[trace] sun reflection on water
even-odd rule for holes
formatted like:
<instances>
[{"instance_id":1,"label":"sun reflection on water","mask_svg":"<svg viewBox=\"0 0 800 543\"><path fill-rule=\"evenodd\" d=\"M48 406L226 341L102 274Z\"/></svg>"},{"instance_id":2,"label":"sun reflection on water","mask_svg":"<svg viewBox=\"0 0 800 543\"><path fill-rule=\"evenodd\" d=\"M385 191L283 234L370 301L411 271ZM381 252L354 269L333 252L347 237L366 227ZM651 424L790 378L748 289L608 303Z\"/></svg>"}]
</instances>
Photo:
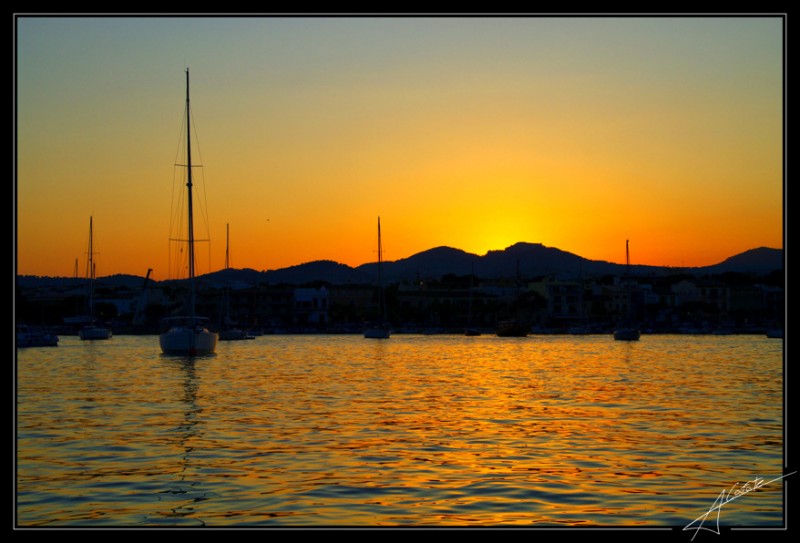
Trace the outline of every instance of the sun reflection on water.
<instances>
[{"instance_id":1,"label":"sun reflection on water","mask_svg":"<svg viewBox=\"0 0 800 543\"><path fill-rule=\"evenodd\" d=\"M155 356L146 338L120 338L91 352L66 340L58 350L19 353L18 510L21 525L441 525L670 526L691 521L710 507L719 491L737 481L782 472L782 369L780 348L752 337L654 336L632 345L603 336L515 338L399 335L386 342L367 342L351 336L265 336L255 341L221 344L215 357L187 361ZM776 484L726 510L725 521L736 524L782 525L782 487Z\"/></svg>"}]
</instances>

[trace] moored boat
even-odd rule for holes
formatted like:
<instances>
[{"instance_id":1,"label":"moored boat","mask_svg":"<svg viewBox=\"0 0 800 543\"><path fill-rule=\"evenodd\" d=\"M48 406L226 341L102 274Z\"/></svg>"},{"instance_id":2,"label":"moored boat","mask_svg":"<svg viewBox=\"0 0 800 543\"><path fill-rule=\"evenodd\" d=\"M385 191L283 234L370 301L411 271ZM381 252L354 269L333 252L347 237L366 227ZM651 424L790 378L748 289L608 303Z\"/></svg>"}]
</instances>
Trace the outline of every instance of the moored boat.
<instances>
[{"instance_id":1,"label":"moored boat","mask_svg":"<svg viewBox=\"0 0 800 543\"><path fill-rule=\"evenodd\" d=\"M636 341L640 339L640 331L636 328L619 328L614 330L613 334L614 340L627 341Z\"/></svg>"},{"instance_id":2,"label":"moored boat","mask_svg":"<svg viewBox=\"0 0 800 543\"><path fill-rule=\"evenodd\" d=\"M166 318L162 322L169 325L168 329L159 335L160 346L164 354L189 356L214 354L218 337L216 333L209 331L205 324L207 319L196 317L178 317Z\"/></svg>"},{"instance_id":3,"label":"moored boat","mask_svg":"<svg viewBox=\"0 0 800 543\"><path fill-rule=\"evenodd\" d=\"M388 321L387 316L385 294L382 275L382 249L381 232L380 217L378 217L378 289L380 313L380 317L382 320L369 326L364 333L364 338L373 339L388 339L391 334L391 326Z\"/></svg>"},{"instance_id":4,"label":"moored boat","mask_svg":"<svg viewBox=\"0 0 800 543\"><path fill-rule=\"evenodd\" d=\"M630 273L629 240L626 240L626 292L627 296L626 311L626 319L621 325L614 330L613 335L614 340L627 341L638 341L640 338L640 331L638 327L633 324L632 312L632 306L633 302L631 290Z\"/></svg>"},{"instance_id":5,"label":"moored boat","mask_svg":"<svg viewBox=\"0 0 800 543\"><path fill-rule=\"evenodd\" d=\"M94 310L94 283L96 274L95 269L95 264L93 260L94 251L93 248L93 217L90 216L88 257L87 270L87 277L89 281L89 294L88 298L89 316L88 323L79 330L79 338L82 340L104 340L111 339L112 333L110 328L98 325L95 321Z\"/></svg>"},{"instance_id":6,"label":"moored boat","mask_svg":"<svg viewBox=\"0 0 800 543\"><path fill-rule=\"evenodd\" d=\"M31 327L24 324L17 324L16 329L16 344L17 348L34 347L58 346L59 339L57 335L44 329Z\"/></svg>"},{"instance_id":7,"label":"moored boat","mask_svg":"<svg viewBox=\"0 0 800 543\"><path fill-rule=\"evenodd\" d=\"M113 334L110 328L94 325L96 324L89 324L79 330L79 338L82 340L106 340L112 338Z\"/></svg>"},{"instance_id":8,"label":"moored boat","mask_svg":"<svg viewBox=\"0 0 800 543\"><path fill-rule=\"evenodd\" d=\"M498 322L495 334L499 337L527 337L529 330L529 326L521 321L513 320L506 320Z\"/></svg>"},{"instance_id":9,"label":"moored boat","mask_svg":"<svg viewBox=\"0 0 800 543\"><path fill-rule=\"evenodd\" d=\"M211 354L215 352L218 334L209 330L204 324L207 319L196 316L196 305L194 227L193 223L192 188L191 134L190 123L191 118L189 84L189 71L187 67L186 74L186 179L188 210L188 237L186 241L188 248L188 262L190 293L187 301L189 309L187 316L174 318L170 320L173 324L166 332L160 334L159 339L161 349L164 354L175 355L186 355L190 356Z\"/></svg>"}]
</instances>

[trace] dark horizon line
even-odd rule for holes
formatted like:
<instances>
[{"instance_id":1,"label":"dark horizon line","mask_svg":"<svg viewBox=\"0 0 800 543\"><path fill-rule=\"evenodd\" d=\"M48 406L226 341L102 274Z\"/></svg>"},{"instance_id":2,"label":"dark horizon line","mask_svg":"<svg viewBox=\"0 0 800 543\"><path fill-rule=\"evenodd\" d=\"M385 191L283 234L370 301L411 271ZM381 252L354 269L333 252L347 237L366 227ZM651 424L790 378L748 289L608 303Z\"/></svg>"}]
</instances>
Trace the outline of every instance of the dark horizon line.
<instances>
[{"instance_id":1,"label":"dark horizon line","mask_svg":"<svg viewBox=\"0 0 800 543\"><path fill-rule=\"evenodd\" d=\"M572 255L587 262L622 266L626 263L619 263L603 260L595 260L584 257L577 254L554 247L547 246L540 242L517 242L503 249L496 249L488 250L483 256L450 246L444 245L434 247L418 252L406 257L391 261L384 260L382 264L392 264L413 258L419 255L440 249L447 249L459 252L469 257L480 259L486 258L490 253L503 253L514 247L521 246L537 246L558 251L565 254ZM197 277L218 273L228 269L236 271L249 270L261 273L277 272L316 263L331 263L354 270L367 266L376 266L378 261L365 262L356 266L352 266L330 259L316 259L277 268L259 270L247 267L241 268L220 268L203 274ZM754 251L764 249L774 251L784 251L784 249L764 246L759 246L732 255L714 264L699 266L689 266L638 264L632 263L631 266L637 268L649 268L683 270L695 270L719 266L733 258ZM22 274L16 273L17 277L44 277L56 279L85 279L85 277L36 275ZM98 279L119 276L128 276L141 278L145 276L134 273L116 272L118 273L95 277ZM178 278L171 279L167 278L159 281L182 281Z\"/></svg>"}]
</instances>

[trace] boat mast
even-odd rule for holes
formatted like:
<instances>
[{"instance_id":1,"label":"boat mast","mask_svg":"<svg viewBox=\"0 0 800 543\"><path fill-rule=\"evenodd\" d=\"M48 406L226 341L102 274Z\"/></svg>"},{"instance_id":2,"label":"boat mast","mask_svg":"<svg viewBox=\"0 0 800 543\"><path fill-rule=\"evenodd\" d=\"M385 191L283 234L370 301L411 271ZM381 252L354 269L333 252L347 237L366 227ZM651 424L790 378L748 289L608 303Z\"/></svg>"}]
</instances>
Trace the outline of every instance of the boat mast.
<instances>
[{"instance_id":1,"label":"boat mast","mask_svg":"<svg viewBox=\"0 0 800 543\"><path fill-rule=\"evenodd\" d=\"M229 269L229 224L226 224L226 246L225 261L225 265L224 269Z\"/></svg>"},{"instance_id":2,"label":"boat mast","mask_svg":"<svg viewBox=\"0 0 800 543\"><path fill-rule=\"evenodd\" d=\"M629 268L630 270L629 251L629 240L626 239L626 280L629 280L630 275Z\"/></svg>"},{"instance_id":3,"label":"boat mast","mask_svg":"<svg viewBox=\"0 0 800 543\"><path fill-rule=\"evenodd\" d=\"M186 115L187 137L187 181L188 203L188 247L189 269L190 286L191 290L190 299L190 316L194 321L195 313L195 272L194 267L195 263L194 246L193 217L192 184L191 146L190 144L191 138L190 119L191 115L190 108L189 77L189 70L187 67L186 72Z\"/></svg>"},{"instance_id":4,"label":"boat mast","mask_svg":"<svg viewBox=\"0 0 800 543\"><path fill-rule=\"evenodd\" d=\"M626 239L626 266L627 300L627 318L629 322L632 320L632 295L631 291L630 270L629 245L629 240Z\"/></svg>"},{"instance_id":5,"label":"boat mast","mask_svg":"<svg viewBox=\"0 0 800 543\"><path fill-rule=\"evenodd\" d=\"M384 322L386 319L386 310L382 276L382 243L381 238L380 217L378 217L378 274L380 303L382 315Z\"/></svg>"},{"instance_id":6,"label":"boat mast","mask_svg":"<svg viewBox=\"0 0 800 543\"><path fill-rule=\"evenodd\" d=\"M93 285L95 273L93 258L93 219L90 215L89 249L88 256L88 264L87 277L89 280L89 314L93 321Z\"/></svg>"}]
</instances>

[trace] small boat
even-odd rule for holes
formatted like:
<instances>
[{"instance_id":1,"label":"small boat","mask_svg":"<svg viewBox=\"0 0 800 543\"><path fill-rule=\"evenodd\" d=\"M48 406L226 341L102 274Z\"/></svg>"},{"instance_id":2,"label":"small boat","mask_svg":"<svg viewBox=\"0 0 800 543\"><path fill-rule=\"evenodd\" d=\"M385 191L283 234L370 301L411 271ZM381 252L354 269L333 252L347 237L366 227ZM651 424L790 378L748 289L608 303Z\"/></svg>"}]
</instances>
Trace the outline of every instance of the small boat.
<instances>
[{"instance_id":1,"label":"small boat","mask_svg":"<svg viewBox=\"0 0 800 543\"><path fill-rule=\"evenodd\" d=\"M370 339L388 339L391 334L391 327L386 316L386 309L385 292L383 284L382 271L382 247L381 234L380 217L378 217L378 275L379 297L380 314L382 321L372 325L364 333L364 337Z\"/></svg>"},{"instance_id":2,"label":"small boat","mask_svg":"<svg viewBox=\"0 0 800 543\"><path fill-rule=\"evenodd\" d=\"M92 324L88 324L79 330L79 338L82 340L104 340L111 339L112 335L112 331L108 328Z\"/></svg>"},{"instance_id":3,"label":"small boat","mask_svg":"<svg viewBox=\"0 0 800 543\"><path fill-rule=\"evenodd\" d=\"M87 268L87 277L89 281L89 295L88 299L89 315L88 323L79 330L79 338L82 340L106 340L112 338L112 331L108 328L96 324L94 316L94 297L95 265L93 261L93 219L90 215L89 238L88 263Z\"/></svg>"},{"instance_id":4,"label":"small boat","mask_svg":"<svg viewBox=\"0 0 800 543\"><path fill-rule=\"evenodd\" d=\"M375 325L368 328L364 333L364 337L370 339L388 339L391 334L391 327L386 322L381 324Z\"/></svg>"},{"instance_id":5,"label":"small boat","mask_svg":"<svg viewBox=\"0 0 800 543\"><path fill-rule=\"evenodd\" d=\"M614 330L613 334L614 340L627 341L638 341L640 338L640 331L637 326L633 325L632 312L632 299L630 277L629 240L626 240L626 266L627 300L627 317L624 323Z\"/></svg>"},{"instance_id":6,"label":"small boat","mask_svg":"<svg viewBox=\"0 0 800 543\"><path fill-rule=\"evenodd\" d=\"M218 332L219 341L236 341L250 339L254 339L254 336L250 336L243 330L237 326L230 316L230 288L226 286L224 292L224 307L221 326ZM225 270L230 269L229 252L229 225L226 225L226 243Z\"/></svg>"},{"instance_id":7,"label":"small boat","mask_svg":"<svg viewBox=\"0 0 800 543\"><path fill-rule=\"evenodd\" d=\"M771 329L766 331L766 337L768 338L779 339L783 339L784 337L784 332L783 328L774 328L776 329Z\"/></svg>"},{"instance_id":8,"label":"small boat","mask_svg":"<svg viewBox=\"0 0 800 543\"><path fill-rule=\"evenodd\" d=\"M229 327L219 330L218 337L220 341L232 341L254 339L254 336L249 334L245 331L239 328L234 326L235 327Z\"/></svg>"},{"instance_id":9,"label":"small boat","mask_svg":"<svg viewBox=\"0 0 800 543\"><path fill-rule=\"evenodd\" d=\"M58 336L43 329L38 328L34 328L24 324L17 324L16 329L16 345L18 348L31 347L38 347L57 346L59 341Z\"/></svg>"},{"instance_id":10,"label":"small boat","mask_svg":"<svg viewBox=\"0 0 800 543\"><path fill-rule=\"evenodd\" d=\"M468 306L467 325L464 332L465 336L473 337L482 335L479 329L471 325L472 317L472 307L473 291L474 271L474 267L473 269L470 278L469 299Z\"/></svg>"},{"instance_id":11,"label":"small boat","mask_svg":"<svg viewBox=\"0 0 800 543\"><path fill-rule=\"evenodd\" d=\"M529 330L529 326L526 324L517 320L505 320L497 323L496 334L499 337L527 337Z\"/></svg>"},{"instance_id":12,"label":"small boat","mask_svg":"<svg viewBox=\"0 0 800 543\"><path fill-rule=\"evenodd\" d=\"M159 335L160 348L164 354L189 356L213 354L216 348L218 334L209 330L206 325L207 319L196 315L195 257L192 194L191 136L190 121L191 117L189 83L189 71L187 67L186 74L186 179L188 211L188 237L186 241L188 246L188 262L190 293L187 301L189 309L187 316L170 319L164 321L172 324L168 330Z\"/></svg>"},{"instance_id":13,"label":"small boat","mask_svg":"<svg viewBox=\"0 0 800 543\"><path fill-rule=\"evenodd\" d=\"M640 330L637 328L619 328L615 329L613 335L615 340L626 341L636 341L640 339Z\"/></svg>"}]
</instances>

